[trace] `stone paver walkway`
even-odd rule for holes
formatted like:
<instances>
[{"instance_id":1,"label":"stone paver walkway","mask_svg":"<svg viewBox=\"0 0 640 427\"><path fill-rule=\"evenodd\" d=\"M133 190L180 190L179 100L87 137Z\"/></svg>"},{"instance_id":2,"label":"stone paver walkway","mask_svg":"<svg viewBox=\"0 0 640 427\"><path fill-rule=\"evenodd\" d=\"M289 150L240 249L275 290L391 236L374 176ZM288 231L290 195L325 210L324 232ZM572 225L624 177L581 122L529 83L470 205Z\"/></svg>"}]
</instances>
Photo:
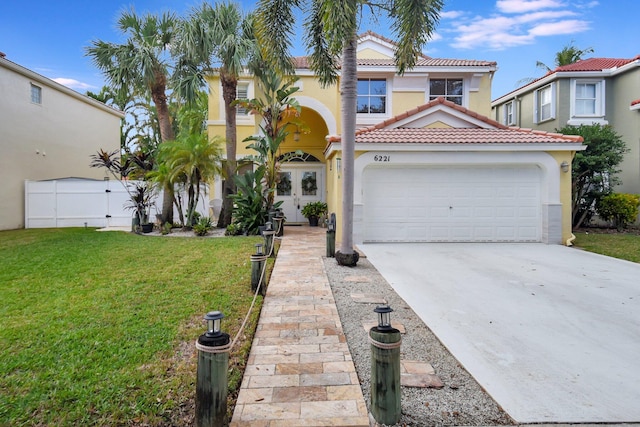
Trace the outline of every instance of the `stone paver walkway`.
<instances>
[{"instance_id":1,"label":"stone paver walkway","mask_svg":"<svg viewBox=\"0 0 640 427\"><path fill-rule=\"evenodd\" d=\"M312 227L286 227L265 299L239 395L230 427L249 426L253 427L296 426L370 426L367 410L322 260L326 250L326 229Z\"/></svg>"}]
</instances>

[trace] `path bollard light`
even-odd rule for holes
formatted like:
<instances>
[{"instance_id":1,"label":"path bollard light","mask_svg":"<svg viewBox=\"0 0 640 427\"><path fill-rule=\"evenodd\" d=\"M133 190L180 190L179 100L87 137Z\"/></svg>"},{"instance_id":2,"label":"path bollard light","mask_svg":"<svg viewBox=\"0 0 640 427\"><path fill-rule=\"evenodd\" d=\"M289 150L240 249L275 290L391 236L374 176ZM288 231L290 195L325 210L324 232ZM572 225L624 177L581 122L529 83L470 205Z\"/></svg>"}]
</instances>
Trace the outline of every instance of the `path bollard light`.
<instances>
[{"instance_id":1,"label":"path bollard light","mask_svg":"<svg viewBox=\"0 0 640 427\"><path fill-rule=\"evenodd\" d=\"M326 243L326 257L335 257L335 214L331 214L331 219L327 222Z\"/></svg>"},{"instance_id":2,"label":"path bollard light","mask_svg":"<svg viewBox=\"0 0 640 427\"><path fill-rule=\"evenodd\" d=\"M260 280L262 275L262 270L263 270L266 257L263 252L263 245L259 243L255 245L256 247L256 253L250 257L251 263L251 288L254 293L260 284ZM264 295L265 291L264 285L261 290L261 294Z\"/></svg>"},{"instance_id":3,"label":"path bollard light","mask_svg":"<svg viewBox=\"0 0 640 427\"><path fill-rule=\"evenodd\" d=\"M210 427L226 425L227 401L228 379L227 380L230 335L221 331L221 320L225 316L219 311L212 311L203 316L207 323L207 331L198 338L196 345L198 356L195 411L196 415L196 427Z\"/></svg>"},{"instance_id":4,"label":"path bollard light","mask_svg":"<svg viewBox=\"0 0 640 427\"><path fill-rule=\"evenodd\" d=\"M272 222L266 222L265 229L262 233L265 241L265 252L271 257L275 257L275 254L273 250L273 240L275 233L272 227Z\"/></svg>"},{"instance_id":5,"label":"path bollard light","mask_svg":"<svg viewBox=\"0 0 640 427\"><path fill-rule=\"evenodd\" d=\"M378 424L393 425L399 422L401 414L400 354L401 336L399 331L391 326L391 318L390 313L394 311L387 305L379 305L374 310L378 317L378 325L371 328L369 334L369 340L371 344L371 413Z\"/></svg>"},{"instance_id":6,"label":"path bollard light","mask_svg":"<svg viewBox=\"0 0 640 427\"><path fill-rule=\"evenodd\" d=\"M281 209L279 208L278 208L274 217L275 225L276 237L282 237L284 232L284 227L285 217Z\"/></svg>"}]
</instances>

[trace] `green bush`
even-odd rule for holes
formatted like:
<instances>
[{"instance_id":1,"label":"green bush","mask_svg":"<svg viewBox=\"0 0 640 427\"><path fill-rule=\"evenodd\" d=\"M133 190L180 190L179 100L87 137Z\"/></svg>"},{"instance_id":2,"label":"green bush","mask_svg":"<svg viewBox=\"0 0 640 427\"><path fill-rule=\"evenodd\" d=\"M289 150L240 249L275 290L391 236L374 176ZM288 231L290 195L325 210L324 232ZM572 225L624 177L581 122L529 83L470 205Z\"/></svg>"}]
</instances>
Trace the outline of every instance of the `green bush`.
<instances>
[{"instance_id":1,"label":"green bush","mask_svg":"<svg viewBox=\"0 0 640 427\"><path fill-rule=\"evenodd\" d=\"M196 235L200 236L204 236L213 228L213 224L210 218L208 217L201 217L197 223L193 226L193 230Z\"/></svg>"},{"instance_id":2,"label":"green bush","mask_svg":"<svg viewBox=\"0 0 640 427\"><path fill-rule=\"evenodd\" d=\"M612 221L618 230L624 229L630 224L634 222L638 216L640 203L640 195L633 194L611 193L601 198L598 202L596 208L597 212L601 219L608 221Z\"/></svg>"}]
</instances>

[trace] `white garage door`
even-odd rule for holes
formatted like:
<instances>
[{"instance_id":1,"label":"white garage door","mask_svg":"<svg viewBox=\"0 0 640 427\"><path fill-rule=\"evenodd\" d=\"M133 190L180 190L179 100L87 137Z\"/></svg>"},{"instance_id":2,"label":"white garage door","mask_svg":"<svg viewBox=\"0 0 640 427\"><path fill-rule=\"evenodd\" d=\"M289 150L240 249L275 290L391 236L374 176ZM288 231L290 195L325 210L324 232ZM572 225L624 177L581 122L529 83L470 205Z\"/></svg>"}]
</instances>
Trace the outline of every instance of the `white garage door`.
<instances>
[{"instance_id":1,"label":"white garage door","mask_svg":"<svg viewBox=\"0 0 640 427\"><path fill-rule=\"evenodd\" d=\"M541 174L537 166L491 167L436 167L383 168L365 168L363 178L364 226L364 242L539 242L541 238L541 204L540 200Z\"/></svg>"}]
</instances>

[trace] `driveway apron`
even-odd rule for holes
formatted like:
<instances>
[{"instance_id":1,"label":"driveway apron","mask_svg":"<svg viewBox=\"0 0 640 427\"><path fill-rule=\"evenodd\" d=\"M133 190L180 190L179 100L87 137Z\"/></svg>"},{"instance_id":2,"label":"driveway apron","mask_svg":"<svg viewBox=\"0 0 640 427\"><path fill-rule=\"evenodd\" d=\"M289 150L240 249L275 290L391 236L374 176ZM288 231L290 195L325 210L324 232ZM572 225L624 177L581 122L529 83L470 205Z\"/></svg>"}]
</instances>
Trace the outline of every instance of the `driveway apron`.
<instances>
[{"instance_id":1,"label":"driveway apron","mask_svg":"<svg viewBox=\"0 0 640 427\"><path fill-rule=\"evenodd\" d=\"M604 422L616 423L640 421L640 265L558 245L530 244L405 243L401 244L364 244L359 248L395 290L410 306L451 352L513 419L520 423L581 423Z\"/></svg>"}]
</instances>

